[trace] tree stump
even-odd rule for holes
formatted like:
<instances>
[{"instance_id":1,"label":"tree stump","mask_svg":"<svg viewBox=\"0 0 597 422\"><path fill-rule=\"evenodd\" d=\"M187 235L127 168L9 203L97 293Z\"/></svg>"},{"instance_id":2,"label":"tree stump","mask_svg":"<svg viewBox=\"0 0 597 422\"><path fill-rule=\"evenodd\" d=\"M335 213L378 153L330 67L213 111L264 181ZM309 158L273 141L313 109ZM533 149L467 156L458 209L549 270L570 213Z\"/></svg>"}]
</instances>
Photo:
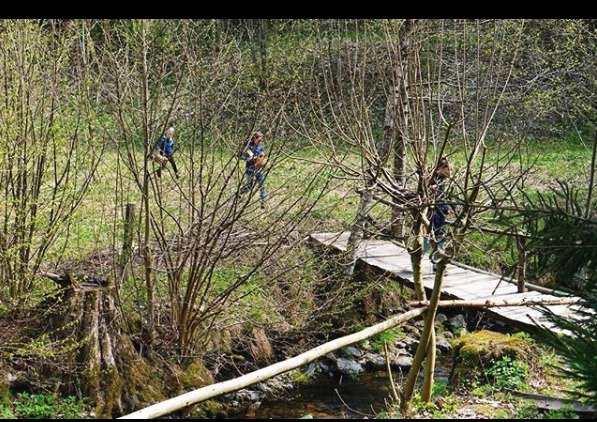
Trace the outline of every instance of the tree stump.
<instances>
[{"instance_id":1,"label":"tree stump","mask_svg":"<svg viewBox=\"0 0 597 422\"><path fill-rule=\"evenodd\" d=\"M56 282L63 290L52 321L57 327L76 327L73 331L64 334L76 336L76 344L81 345L73 352L77 367L81 370L78 389L82 395L88 397L94 402L95 417L113 417L132 411L151 403L164 399L162 382L147 362L136 349L126 330L123 317L116 305L112 294L114 290L107 280L93 276L83 278L73 277L68 272L63 275L58 275L45 272L42 275Z\"/></svg>"}]
</instances>

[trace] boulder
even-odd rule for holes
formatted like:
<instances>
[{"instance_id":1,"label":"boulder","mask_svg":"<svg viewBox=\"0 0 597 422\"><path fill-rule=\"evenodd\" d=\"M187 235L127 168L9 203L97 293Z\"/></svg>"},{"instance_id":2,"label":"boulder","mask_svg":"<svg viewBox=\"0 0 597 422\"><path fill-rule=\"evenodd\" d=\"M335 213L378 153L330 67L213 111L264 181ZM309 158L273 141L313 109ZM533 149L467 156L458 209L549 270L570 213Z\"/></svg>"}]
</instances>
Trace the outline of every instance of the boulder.
<instances>
[{"instance_id":1,"label":"boulder","mask_svg":"<svg viewBox=\"0 0 597 422\"><path fill-rule=\"evenodd\" d=\"M338 371L345 374L350 375L359 375L363 373L365 369L361 365L354 361L343 358L338 358L336 364Z\"/></svg>"}]
</instances>

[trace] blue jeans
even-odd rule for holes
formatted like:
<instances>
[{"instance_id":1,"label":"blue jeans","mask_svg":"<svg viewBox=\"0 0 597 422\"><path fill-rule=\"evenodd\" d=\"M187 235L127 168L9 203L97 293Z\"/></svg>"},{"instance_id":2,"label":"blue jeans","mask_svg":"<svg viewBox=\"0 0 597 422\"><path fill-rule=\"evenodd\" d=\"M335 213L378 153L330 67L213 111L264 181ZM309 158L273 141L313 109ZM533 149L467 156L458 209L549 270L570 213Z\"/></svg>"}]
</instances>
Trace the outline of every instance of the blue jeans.
<instances>
[{"instance_id":1,"label":"blue jeans","mask_svg":"<svg viewBox=\"0 0 597 422\"><path fill-rule=\"evenodd\" d=\"M438 250L444 250L445 243L446 221L446 212L441 206L432 210L431 211L429 216L431 223L433 235L437 242L437 246ZM424 253L427 253L430 247L430 242L426 236L424 239ZM430 260L434 262L433 256L430 256Z\"/></svg>"},{"instance_id":2,"label":"blue jeans","mask_svg":"<svg viewBox=\"0 0 597 422\"><path fill-rule=\"evenodd\" d=\"M265 185L265 174L263 171L259 170L256 171L254 168L247 168L245 172L247 180L247 183L241 188L240 193L246 193L253 189L255 178L260 188L260 200L263 205L267 199L267 193Z\"/></svg>"}]
</instances>

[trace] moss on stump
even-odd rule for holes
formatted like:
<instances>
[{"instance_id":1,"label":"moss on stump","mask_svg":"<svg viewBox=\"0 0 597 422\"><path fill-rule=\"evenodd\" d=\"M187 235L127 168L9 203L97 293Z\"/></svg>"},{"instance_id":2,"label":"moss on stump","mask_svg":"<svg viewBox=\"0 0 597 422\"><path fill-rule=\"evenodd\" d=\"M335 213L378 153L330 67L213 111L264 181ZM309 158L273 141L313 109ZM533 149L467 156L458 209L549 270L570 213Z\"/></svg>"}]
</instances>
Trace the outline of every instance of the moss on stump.
<instances>
[{"instance_id":1,"label":"moss on stump","mask_svg":"<svg viewBox=\"0 0 597 422\"><path fill-rule=\"evenodd\" d=\"M531 369L538 370L537 363L540 352L536 345L521 336L504 334L487 330L482 330L463 335L451 341L454 359L448 382L454 387L469 387L490 382L486 374L488 369L505 356L527 363Z\"/></svg>"}]
</instances>

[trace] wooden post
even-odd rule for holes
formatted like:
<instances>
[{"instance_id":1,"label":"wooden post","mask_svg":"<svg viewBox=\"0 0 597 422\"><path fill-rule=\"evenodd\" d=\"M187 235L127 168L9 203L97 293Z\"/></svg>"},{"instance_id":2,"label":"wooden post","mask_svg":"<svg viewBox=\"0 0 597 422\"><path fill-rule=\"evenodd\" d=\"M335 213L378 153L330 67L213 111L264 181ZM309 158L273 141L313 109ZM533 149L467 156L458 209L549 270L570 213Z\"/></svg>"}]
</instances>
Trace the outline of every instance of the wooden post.
<instances>
[{"instance_id":1,"label":"wooden post","mask_svg":"<svg viewBox=\"0 0 597 422\"><path fill-rule=\"evenodd\" d=\"M526 247L526 238L522 235L518 234L516 237L518 252L517 280L518 289L518 293L522 293L527 291L525 284L526 257L527 256Z\"/></svg>"}]
</instances>

